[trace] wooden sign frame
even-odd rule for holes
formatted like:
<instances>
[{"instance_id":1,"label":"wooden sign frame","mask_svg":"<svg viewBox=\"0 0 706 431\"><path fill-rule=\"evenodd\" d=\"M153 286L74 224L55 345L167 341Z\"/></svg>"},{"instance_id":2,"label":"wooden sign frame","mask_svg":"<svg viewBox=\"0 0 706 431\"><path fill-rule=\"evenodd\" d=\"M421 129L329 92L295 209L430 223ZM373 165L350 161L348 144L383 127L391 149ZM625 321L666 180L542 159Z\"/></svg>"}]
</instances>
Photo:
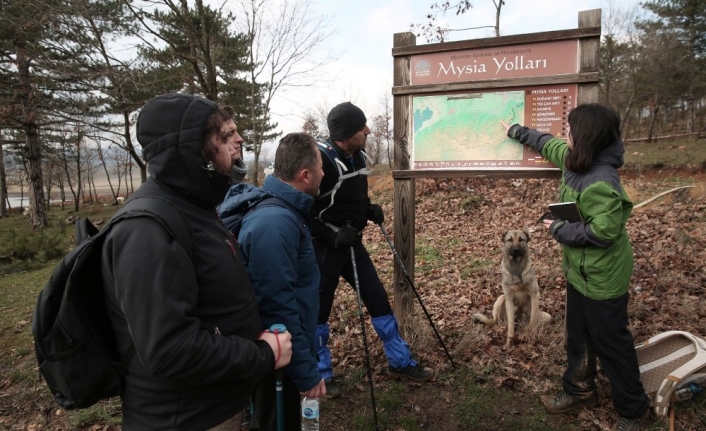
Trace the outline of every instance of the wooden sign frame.
<instances>
[{"instance_id":1,"label":"wooden sign frame","mask_svg":"<svg viewBox=\"0 0 706 431\"><path fill-rule=\"evenodd\" d=\"M407 32L394 34L392 52L394 69L393 88L393 123L394 145L393 175L394 183L394 244L411 279L414 280L415 220L415 178L560 178L559 170L517 170L411 169L411 154L410 141L413 135L412 101L413 95L477 90L562 84L578 84L578 104L599 101L599 52L601 32L601 9L578 12L578 28L574 29L432 44L417 46L415 34ZM412 59L415 55L490 48L510 48L514 45L518 45L567 40L578 40L578 72L552 76L539 76L487 79L417 85L412 85ZM402 326L413 309L414 298L401 266L395 261L394 274L394 311Z\"/></svg>"}]
</instances>

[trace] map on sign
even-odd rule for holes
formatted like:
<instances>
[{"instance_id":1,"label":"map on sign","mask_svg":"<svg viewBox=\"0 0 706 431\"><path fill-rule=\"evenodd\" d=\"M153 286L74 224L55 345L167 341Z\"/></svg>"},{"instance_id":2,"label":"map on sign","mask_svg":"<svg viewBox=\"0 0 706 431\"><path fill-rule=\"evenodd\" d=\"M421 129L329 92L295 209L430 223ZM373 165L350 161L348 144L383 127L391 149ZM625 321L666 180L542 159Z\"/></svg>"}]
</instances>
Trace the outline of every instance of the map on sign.
<instances>
[{"instance_id":1,"label":"map on sign","mask_svg":"<svg viewBox=\"0 0 706 431\"><path fill-rule=\"evenodd\" d=\"M515 140L508 138L501 122L524 124L525 108L525 91L491 92L413 97L413 160L415 168L454 168L458 167L481 168L504 168L521 165L523 158L523 147Z\"/></svg>"}]
</instances>

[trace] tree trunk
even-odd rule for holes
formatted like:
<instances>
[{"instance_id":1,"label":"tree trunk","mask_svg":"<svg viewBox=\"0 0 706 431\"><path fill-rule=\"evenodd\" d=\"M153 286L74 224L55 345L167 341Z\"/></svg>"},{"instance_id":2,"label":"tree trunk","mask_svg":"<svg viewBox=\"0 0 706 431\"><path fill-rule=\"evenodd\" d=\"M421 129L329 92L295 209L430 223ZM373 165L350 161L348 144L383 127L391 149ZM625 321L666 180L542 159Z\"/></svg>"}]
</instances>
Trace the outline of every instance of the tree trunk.
<instances>
[{"instance_id":1,"label":"tree trunk","mask_svg":"<svg viewBox=\"0 0 706 431\"><path fill-rule=\"evenodd\" d=\"M494 28L495 30L495 36L498 37L500 36L499 28L500 24L500 18L502 5L504 4L504 0L497 0L496 7L496 19Z\"/></svg>"},{"instance_id":2,"label":"tree trunk","mask_svg":"<svg viewBox=\"0 0 706 431\"><path fill-rule=\"evenodd\" d=\"M656 141L655 132L655 131L658 121L660 112L659 111L659 106L657 106L652 113L652 114L649 121L647 142L651 144L653 137L654 137Z\"/></svg>"},{"instance_id":3,"label":"tree trunk","mask_svg":"<svg viewBox=\"0 0 706 431\"><path fill-rule=\"evenodd\" d=\"M78 211L78 199L77 192L74 188L69 169L66 145L62 143L62 159L64 167L64 171L66 175L66 182L68 183L69 189L74 199L74 206L76 211ZM65 201L65 194L64 189L62 184L62 195L64 195L64 198L62 198L62 202ZM63 208L63 202L62 204L62 210ZM80 192L80 186L79 189Z\"/></svg>"},{"instance_id":4,"label":"tree trunk","mask_svg":"<svg viewBox=\"0 0 706 431\"><path fill-rule=\"evenodd\" d=\"M124 123L124 136L127 150L132 158L138 166L140 170L141 184L143 184L146 180L146 165L140 157L136 152L133 144L131 140L130 125L129 117L130 113L127 111L123 111Z\"/></svg>"},{"instance_id":5,"label":"tree trunk","mask_svg":"<svg viewBox=\"0 0 706 431\"><path fill-rule=\"evenodd\" d=\"M0 218L8 216L8 207L7 203L9 202L8 198L8 194L6 174L5 170L4 159L2 148L3 142L0 141Z\"/></svg>"},{"instance_id":6,"label":"tree trunk","mask_svg":"<svg viewBox=\"0 0 706 431\"><path fill-rule=\"evenodd\" d=\"M47 226L47 213L45 208L41 160L41 151L36 120L36 113L32 105L32 85L30 81L30 60L24 47L17 46L17 66L20 88L20 96L22 111L22 128L25 132L26 142L26 165L29 184L30 216L30 223L35 230Z\"/></svg>"},{"instance_id":7,"label":"tree trunk","mask_svg":"<svg viewBox=\"0 0 706 431\"><path fill-rule=\"evenodd\" d=\"M688 100L687 105L688 103L687 112L686 133L689 134L693 133L694 129L695 111L695 104L693 100Z\"/></svg>"},{"instance_id":8,"label":"tree trunk","mask_svg":"<svg viewBox=\"0 0 706 431\"><path fill-rule=\"evenodd\" d=\"M112 183L110 174L106 164L105 159L102 148L98 144L97 150L97 154L105 172L113 200L113 204L116 205L118 204L116 191L115 191Z\"/></svg>"}]
</instances>

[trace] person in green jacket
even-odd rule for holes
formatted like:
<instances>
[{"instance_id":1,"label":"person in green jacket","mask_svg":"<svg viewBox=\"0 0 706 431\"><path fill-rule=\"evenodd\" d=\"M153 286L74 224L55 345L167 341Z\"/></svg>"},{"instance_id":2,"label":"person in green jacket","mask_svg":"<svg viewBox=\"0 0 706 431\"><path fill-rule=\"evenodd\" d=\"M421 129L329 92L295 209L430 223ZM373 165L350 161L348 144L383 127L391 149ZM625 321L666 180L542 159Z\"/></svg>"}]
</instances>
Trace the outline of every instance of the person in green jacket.
<instances>
[{"instance_id":1,"label":"person in green jacket","mask_svg":"<svg viewBox=\"0 0 706 431\"><path fill-rule=\"evenodd\" d=\"M633 337L628 327L628 291L633 268L633 253L625 226L633 206L621 184L617 169L623 165L624 148L621 140L620 119L613 111L599 104L582 104L569 113L566 140L516 124L509 126L503 122L508 135L538 152L563 172L558 196L561 202L576 202L584 221L571 223L560 219L543 221L554 239L563 246L563 266L567 280L566 329L567 333L566 347L568 366L563 376L563 392L544 404L550 413L561 413L584 407L597 406L595 379L597 373L596 358L600 359L601 367L611 384L614 408L620 417L614 429L621 431L638 431L649 414L649 399L642 386Z\"/></svg>"}]
</instances>

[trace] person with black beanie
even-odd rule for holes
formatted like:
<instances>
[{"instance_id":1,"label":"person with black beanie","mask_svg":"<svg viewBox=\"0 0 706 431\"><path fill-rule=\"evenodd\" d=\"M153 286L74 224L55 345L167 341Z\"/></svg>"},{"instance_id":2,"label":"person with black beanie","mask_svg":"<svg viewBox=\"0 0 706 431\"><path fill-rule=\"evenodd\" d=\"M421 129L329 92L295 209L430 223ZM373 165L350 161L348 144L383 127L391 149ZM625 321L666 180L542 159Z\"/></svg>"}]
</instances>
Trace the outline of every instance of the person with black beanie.
<instances>
[{"instance_id":1,"label":"person with black beanie","mask_svg":"<svg viewBox=\"0 0 706 431\"><path fill-rule=\"evenodd\" d=\"M362 232L369 220L378 225L384 223L384 213L380 205L371 203L368 193L366 158L366 139L371 130L366 126L367 119L362 110L348 101L336 106L328 113L329 140L319 144L325 174L319 189L320 193L312 209L312 227L313 241L321 277L319 290L320 306L316 342L319 370L326 382L327 393L329 397L340 395L340 389L334 380L330 352L327 346L329 335L328 321L331 311L335 292L341 276L354 287L354 271L357 270L361 298L371 317L373 327L382 341L388 361L388 375L395 377L404 377L417 381L429 381L433 376L433 371L418 364L412 357L409 346L400 336L397 321L392 311L387 294L369 255L362 242ZM355 253L356 270L351 258L351 247Z\"/></svg>"}]
</instances>

